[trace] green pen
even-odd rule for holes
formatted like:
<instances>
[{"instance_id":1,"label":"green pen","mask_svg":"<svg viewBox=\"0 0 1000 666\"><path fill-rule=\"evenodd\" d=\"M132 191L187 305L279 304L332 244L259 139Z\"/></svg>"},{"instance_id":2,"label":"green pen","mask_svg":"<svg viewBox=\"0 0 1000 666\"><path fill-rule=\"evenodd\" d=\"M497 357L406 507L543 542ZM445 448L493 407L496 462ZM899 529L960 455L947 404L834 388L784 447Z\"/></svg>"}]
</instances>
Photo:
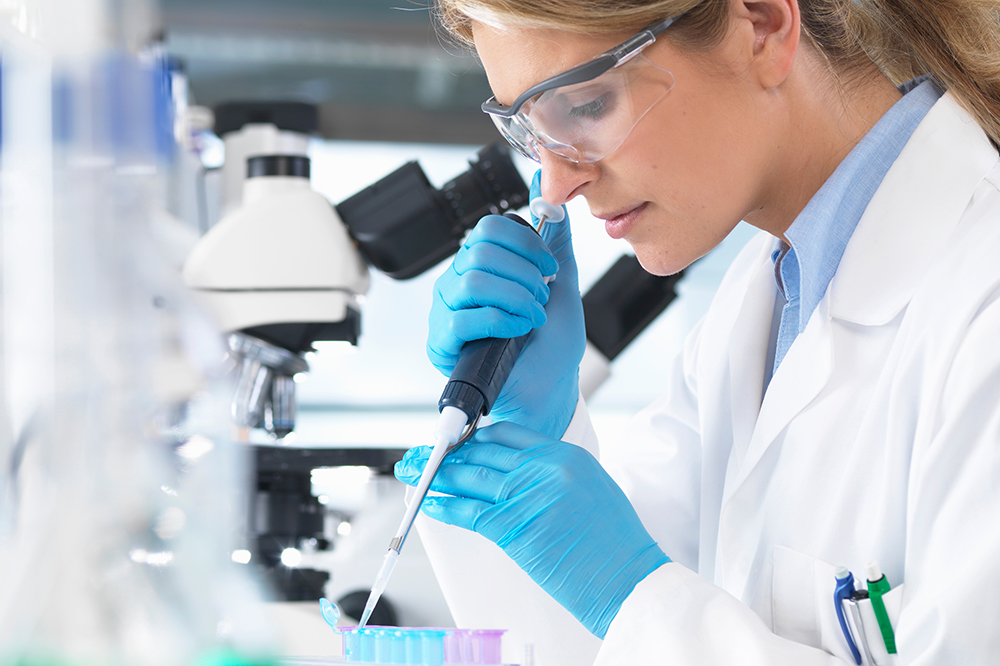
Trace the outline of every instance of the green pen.
<instances>
[{"instance_id":1,"label":"green pen","mask_svg":"<svg viewBox=\"0 0 1000 666\"><path fill-rule=\"evenodd\" d=\"M890 591L890 586L885 576L881 571L877 561L873 561L867 565L867 585L872 605L883 639L888 654L896 654L896 650L894 634L882 597L886 593Z\"/></svg>"}]
</instances>

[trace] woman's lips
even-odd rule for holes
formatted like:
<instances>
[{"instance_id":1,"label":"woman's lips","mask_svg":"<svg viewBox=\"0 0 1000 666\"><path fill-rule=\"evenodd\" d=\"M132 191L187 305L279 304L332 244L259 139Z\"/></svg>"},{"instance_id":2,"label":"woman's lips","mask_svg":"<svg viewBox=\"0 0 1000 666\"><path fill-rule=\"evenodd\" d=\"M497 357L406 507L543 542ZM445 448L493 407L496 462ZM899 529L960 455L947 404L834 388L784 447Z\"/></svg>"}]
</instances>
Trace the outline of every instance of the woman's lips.
<instances>
[{"instance_id":1,"label":"woman's lips","mask_svg":"<svg viewBox=\"0 0 1000 666\"><path fill-rule=\"evenodd\" d=\"M605 219L605 226L606 232L612 239L622 239L629 233L634 226L638 217L642 214L649 202L647 202L623 213L614 215Z\"/></svg>"}]
</instances>

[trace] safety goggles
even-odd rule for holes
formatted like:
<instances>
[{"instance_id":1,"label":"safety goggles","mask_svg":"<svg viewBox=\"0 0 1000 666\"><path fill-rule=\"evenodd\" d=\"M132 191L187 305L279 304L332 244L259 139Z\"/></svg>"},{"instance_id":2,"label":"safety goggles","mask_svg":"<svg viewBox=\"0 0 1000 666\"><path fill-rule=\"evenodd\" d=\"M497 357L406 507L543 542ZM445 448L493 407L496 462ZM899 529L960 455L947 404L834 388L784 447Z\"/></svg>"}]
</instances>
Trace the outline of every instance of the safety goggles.
<instances>
[{"instance_id":1,"label":"safety goggles","mask_svg":"<svg viewBox=\"0 0 1000 666\"><path fill-rule=\"evenodd\" d=\"M602 159L619 147L637 123L675 84L670 72L655 65L640 53L680 16L651 25L618 45L589 61L541 82L524 92L509 106L501 105L494 96L482 104L482 110L489 115L501 133L518 152L531 160L540 161L539 149L543 148L574 162L592 162Z\"/></svg>"}]
</instances>

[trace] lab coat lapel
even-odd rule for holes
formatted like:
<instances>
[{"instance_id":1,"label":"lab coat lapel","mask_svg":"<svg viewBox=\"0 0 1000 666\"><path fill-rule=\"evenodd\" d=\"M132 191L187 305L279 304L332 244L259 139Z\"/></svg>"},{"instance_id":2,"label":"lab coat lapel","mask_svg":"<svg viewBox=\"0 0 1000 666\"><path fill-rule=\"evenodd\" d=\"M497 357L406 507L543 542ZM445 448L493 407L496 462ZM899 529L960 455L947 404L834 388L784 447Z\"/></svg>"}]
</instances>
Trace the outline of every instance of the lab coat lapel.
<instances>
[{"instance_id":1,"label":"lab coat lapel","mask_svg":"<svg viewBox=\"0 0 1000 666\"><path fill-rule=\"evenodd\" d=\"M733 443L730 459L730 469L741 466L746 455L759 417L767 352L776 287L772 264L770 258L771 246L766 244L758 259L755 273L748 284L740 309L734 321L728 345Z\"/></svg>"},{"instance_id":2,"label":"lab coat lapel","mask_svg":"<svg viewBox=\"0 0 1000 666\"><path fill-rule=\"evenodd\" d=\"M768 387L746 448L746 453L736 469L731 469L727 479L724 503L729 500L732 496L747 479L768 449L792 419L816 397L829 380L833 366L832 335L827 314L828 306L824 298L813 314L805 330L792 344L773 377Z\"/></svg>"}]
</instances>

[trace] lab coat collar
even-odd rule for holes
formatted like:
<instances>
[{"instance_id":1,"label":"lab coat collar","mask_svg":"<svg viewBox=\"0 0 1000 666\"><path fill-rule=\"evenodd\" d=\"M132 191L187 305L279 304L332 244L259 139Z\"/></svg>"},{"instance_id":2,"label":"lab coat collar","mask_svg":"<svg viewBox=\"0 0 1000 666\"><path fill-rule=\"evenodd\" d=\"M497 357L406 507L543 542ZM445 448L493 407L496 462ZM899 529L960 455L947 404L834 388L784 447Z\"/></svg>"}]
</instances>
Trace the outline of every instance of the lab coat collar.
<instances>
[{"instance_id":1,"label":"lab coat collar","mask_svg":"<svg viewBox=\"0 0 1000 666\"><path fill-rule=\"evenodd\" d=\"M997 151L977 123L956 101L950 93L945 93L926 115L888 172L861 218L844 254L828 293L830 317L868 326L882 325L892 320L907 304L942 244L955 229L976 187L998 161ZM901 192L907 192L907 198L900 197Z\"/></svg>"}]
</instances>

